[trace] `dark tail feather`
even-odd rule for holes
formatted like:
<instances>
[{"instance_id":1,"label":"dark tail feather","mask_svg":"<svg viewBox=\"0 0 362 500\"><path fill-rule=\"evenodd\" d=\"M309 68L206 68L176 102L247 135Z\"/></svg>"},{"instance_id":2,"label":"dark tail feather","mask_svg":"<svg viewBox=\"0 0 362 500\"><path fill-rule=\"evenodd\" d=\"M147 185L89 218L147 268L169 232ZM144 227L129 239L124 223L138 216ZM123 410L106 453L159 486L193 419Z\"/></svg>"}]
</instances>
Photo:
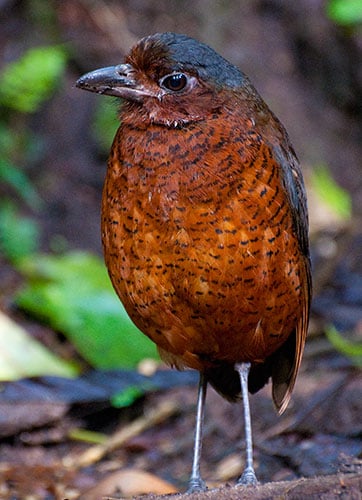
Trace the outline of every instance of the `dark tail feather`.
<instances>
[{"instance_id":1,"label":"dark tail feather","mask_svg":"<svg viewBox=\"0 0 362 500\"><path fill-rule=\"evenodd\" d=\"M204 371L208 381L219 394L229 401L235 402L241 399L241 390L239 373L234 369L234 365L224 363ZM249 392L253 394L260 390L263 386L267 384L272 374L272 369L274 360L272 356L263 363L252 365L249 373L248 384Z\"/></svg>"},{"instance_id":2,"label":"dark tail feather","mask_svg":"<svg viewBox=\"0 0 362 500\"><path fill-rule=\"evenodd\" d=\"M273 397L274 403L278 411L281 412L285 409L282 406L286 393L291 391L290 387L293 370L293 364L295 356L295 332L293 332L285 343L262 363L256 364L252 364L249 374L248 385L249 392L253 394L257 392L268 383L269 379L272 378L273 384ZM235 402L239 400L241 396L241 389L239 375L235 370L233 365L225 363L206 370L205 375L208 381L220 395L231 402Z\"/></svg>"},{"instance_id":3,"label":"dark tail feather","mask_svg":"<svg viewBox=\"0 0 362 500\"><path fill-rule=\"evenodd\" d=\"M239 374L235 370L233 365L227 364L221 364L221 365L211 368L205 371L205 375L208 381L218 393L226 399L232 402L235 402L240 399L241 395L240 394L241 390Z\"/></svg>"}]
</instances>

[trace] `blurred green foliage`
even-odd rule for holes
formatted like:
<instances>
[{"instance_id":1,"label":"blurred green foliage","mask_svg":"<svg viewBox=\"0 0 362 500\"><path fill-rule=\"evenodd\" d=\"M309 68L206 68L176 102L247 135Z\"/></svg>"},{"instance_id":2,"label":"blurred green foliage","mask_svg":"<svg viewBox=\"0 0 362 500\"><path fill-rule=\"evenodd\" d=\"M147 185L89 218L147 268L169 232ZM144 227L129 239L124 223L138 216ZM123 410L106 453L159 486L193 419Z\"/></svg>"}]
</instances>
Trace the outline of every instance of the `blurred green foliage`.
<instances>
[{"instance_id":1,"label":"blurred green foliage","mask_svg":"<svg viewBox=\"0 0 362 500\"><path fill-rule=\"evenodd\" d=\"M0 181L12 188L17 195L30 207L34 209L39 209L41 206L41 199L36 189L24 172L12 164L7 162L8 161L0 156Z\"/></svg>"},{"instance_id":2,"label":"blurred green foliage","mask_svg":"<svg viewBox=\"0 0 362 500\"><path fill-rule=\"evenodd\" d=\"M0 125L0 181L4 190L0 204L0 251L9 260L13 262L18 260L30 253L34 252L38 245L39 231L34 221L28 217L22 217L15 203L12 194L16 194L21 202L25 202L32 210L39 210L41 206L41 199L36 189L25 172L24 165L30 162L37 156L39 147L39 140L33 133L24 115L36 112L45 100L49 98L60 83L64 71L67 58L64 48L57 46L31 48L17 60L7 65L0 76L0 106L1 110Z\"/></svg>"},{"instance_id":3,"label":"blurred green foliage","mask_svg":"<svg viewBox=\"0 0 362 500\"><path fill-rule=\"evenodd\" d=\"M59 38L59 29L55 2L58 0L25 0L25 14L31 21L33 26L34 26L43 33L46 33L46 40L53 40L56 42Z\"/></svg>"},{"instance_id":4,"label":"blurred green foliage","mask_svg":"<svg viewBox=\"0 0 362 500\"><path fill-rule=\"evenodd\" d=\"M20 215L14 205L9 202L3 202L0 206L0 253L16 266L24 258L34 254L38 248L40 236L40 229L34 219Z\"/></svg>"},{"instance_id":5,"label":"blurred green foliage","mask_svg":"<svg viewBox=\"0 0 362 500\"><path fill-rule=\"evenodd\" d=\"M122 391L121 391L112 397L112 403L114 407L118 408L122 408L130 406L141 397L144 396L147 391L151 391L155 388L150 384L143 383L139 385L130 386Z\"/></svg>"},{"instance_id":6,"label":"blurred green foliage","mask_svg":"<svg viewBox=\"0 0 362 500\"><path fill-rule=\"evenodd\" d=\"M129 318L113 289L103 262L100 258L85 252L70 252L60 256L38 254L23 261L19 268L27 278L27 283L23 290L19 292L16 301L21 308L51 325L55 329L64 333L86 360L94 367L105 369L125 367L131 368L144 358L157 357L156 349L153 343L139 331Z\"/></svg>"},{"instance_id":7,"label":"blurred green foliage","mask_svg":"<svg viewBox=\"0 0 362 500\"><path fill-rule=\"evenodd\" d=\"M107 441L107 437L105 434L80 428L71 428L68 433L68 438L77 441L84 442L90 444L102 444Z\"/></svg>"},{"instance_id":8,"label":"blurred green foliage","mask_svg":"<svg viewBox=\"0 0 362 500\"><path fill-rule=\"evenodd\" d=\"M352 202L350 194L337 184L333 178L328 167L324 165L319 165L313 171L311 177L311 184L314 191L321 200L337 215L344 220L349 220L352 215Z\"/></svg>"},{"instance_id":9,"label":"blurred green foliage","mask_svg":"<svg viewBox=\"0 0 362 500\"><path fill-rule=\"evenodd\" d=\"M117 117L117 103L112 99L103 99L98 101L94 117L92 128L93 135L100 149L103 153L108 155L117 129L119 125L119 121Z\"/></svg>"},{"instance_id":10,"label":"blurred green foliage","mask_svg":"<svg viewBox=\"0 0 362 500\"><path fill-rule=\"evenodd\" d=\"M362 368L362 342L353 342L347 339L338 332L334 326L329 326L326 330L326 335L329 340L334 347L338 351L342 354L348 357L356 367Z\"/></svg>"},{"instance_id":11,"label":"blurred green foliage","mask_svg":"<svg viewBox=\"0 0 362 500\"><path fill-rule=\"evenodd\" d=\"M39 47L30 49L18 60L8 65L0 77L0 105L4 106L23 113L32 113L37 111L42 102L50 97L61 80L65 67L67 56L64 48L59 46L52 46L48 47Z\"/></svg>"},{"instance_id":12,"label":"blurred green foliage","mask_svg":"<svg viewBox=\"0 0 362 500\"><path fill-rule=\"evenodd\" d=\"M362 23L362 0L329 0L326 8L328 17L336 23L345 26L350 26L352 27L358 24Z\"/></svg>"}]
</instances>

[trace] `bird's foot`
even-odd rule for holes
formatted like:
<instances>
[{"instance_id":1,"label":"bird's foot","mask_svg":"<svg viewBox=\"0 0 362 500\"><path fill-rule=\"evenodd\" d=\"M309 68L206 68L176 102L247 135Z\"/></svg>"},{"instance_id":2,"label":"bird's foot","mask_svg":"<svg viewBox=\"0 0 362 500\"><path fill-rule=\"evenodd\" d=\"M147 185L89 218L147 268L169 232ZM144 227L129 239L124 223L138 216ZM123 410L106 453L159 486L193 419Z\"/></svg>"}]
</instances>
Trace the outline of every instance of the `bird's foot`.
<instances>
[{"instance_id":1,"label":"bird's foot","mask_svg":"<svg viewBox=\"0 0 362 500\"><path fill-rule=\"evenodd\" d=\"M191 478L189 484L189 486L185 494L189 494L199 492L207 491L207 487L205 482L200 477L198 478Z\"/></svg>"},{"instance_id":2,"label":"bird's foot","mask_svg":"<svg viewBox=\"0 0 362 500\"><path fill-rule=\"evenodd\" d=\"M249 485L256 485L258 481L257 480L254 470L252 467L247 467L245 469L240 477L237 482L237 485L244 485L242 486Z\"/></svg>"}]
</instances>

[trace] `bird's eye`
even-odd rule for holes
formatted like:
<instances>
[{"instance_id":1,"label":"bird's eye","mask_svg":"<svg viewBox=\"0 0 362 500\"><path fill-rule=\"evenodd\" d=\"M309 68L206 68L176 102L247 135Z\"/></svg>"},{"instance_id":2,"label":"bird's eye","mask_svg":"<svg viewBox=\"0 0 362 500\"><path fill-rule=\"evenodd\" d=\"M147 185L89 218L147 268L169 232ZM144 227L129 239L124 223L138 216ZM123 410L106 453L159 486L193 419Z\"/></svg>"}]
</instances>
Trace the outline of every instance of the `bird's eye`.
<instances>
[{"instance_id":1,"label":"bird's eye","mask_svg":"<svg viewBox=\"0 0 362 500\"><path fill-rule=\"evenodd\" d=\"M161 80L161 85L167 89L176 92L180 91L185 88L186 84L187 84L188 80L185 74L181 73L173 73L175 74L168 75Z\"/></svg>"}]
</instances>

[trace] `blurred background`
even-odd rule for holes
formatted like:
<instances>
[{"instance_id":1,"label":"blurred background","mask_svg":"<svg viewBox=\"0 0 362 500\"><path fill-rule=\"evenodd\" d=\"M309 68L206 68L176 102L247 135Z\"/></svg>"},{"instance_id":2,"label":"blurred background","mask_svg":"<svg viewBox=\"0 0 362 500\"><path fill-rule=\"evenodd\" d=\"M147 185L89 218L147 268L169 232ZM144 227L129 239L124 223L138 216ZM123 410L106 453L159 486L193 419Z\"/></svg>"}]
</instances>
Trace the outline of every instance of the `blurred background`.
<instances>
[{"instance_id":1,"label":"blurred background","mask_svg":"<svg viewBox=\"0 0 362 500\"><path fill-rule=\"evenodd\" d=\"M190 410L195 397L194 374L178 374L159 378L157 356L152 344L132 326L111 288L102 260L100 237L100 202L108 152L117 127L117 100L79 91L74 85L79 76L95 68L118 64L137 39L154 32L171 31L187 34L211 46L247 74L265 100L286 127L301 162L308 191L314 283L314 295L309 340L292 407L284 420L270 416L271 405L268 389L253 398L254 410L260 417L255 425L260 480L281 479L359 469L361 452L362 273L362 0L249 0L239 1L175 0L113 0L0 0L0 380L4 381L0 401L0 452L3 462L0 470L5 494L29 492L29 466L35 498L62 498L77 498L78 493L125 466L150 472L182 489L187 479L192 447L193 413L175 409L164 427L134 438L103 462L93 461L86 471L79 466L70 473L63 458L106 438L122 421L125 426L165 399L182 401ZM223 402L210 390L209 426L206 431L205 471L212 482L236 478L242 466L237 451L242 444L240 409ZM84 437L78 428L97 431L97 437ZM71 384L65 386L63 377L74 377ZM61 469L64 479L54 479ZM142 487L151 480L141 478ZM25 471L19 476L19 463Z\"/></svg>"}]
</instances>

